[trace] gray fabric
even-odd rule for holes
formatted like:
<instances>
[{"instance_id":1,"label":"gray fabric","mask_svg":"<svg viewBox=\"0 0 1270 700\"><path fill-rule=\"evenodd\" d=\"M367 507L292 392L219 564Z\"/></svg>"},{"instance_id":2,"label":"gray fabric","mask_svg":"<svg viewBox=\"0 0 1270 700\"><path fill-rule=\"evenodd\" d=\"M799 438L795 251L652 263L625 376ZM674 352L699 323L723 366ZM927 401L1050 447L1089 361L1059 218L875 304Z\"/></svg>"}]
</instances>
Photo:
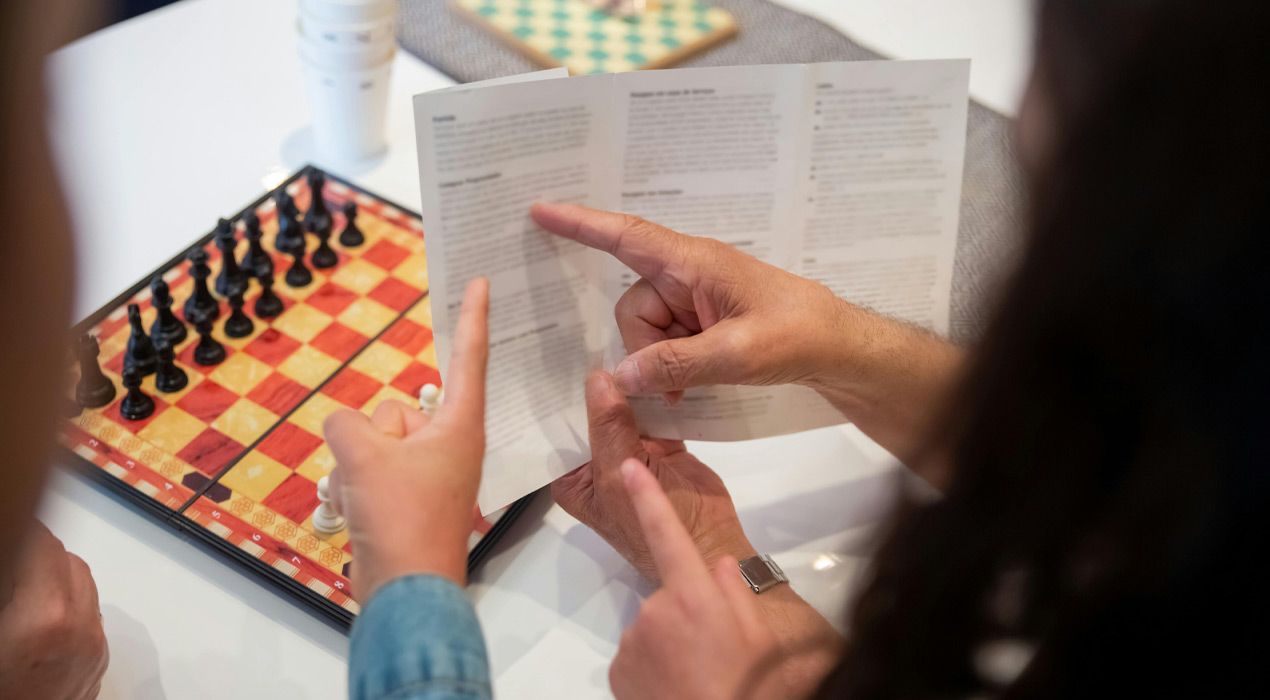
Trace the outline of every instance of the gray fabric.
<instances>
[{"instance_id":1,"label":"gray fabric","mask_svg":"<svg viewBox=\"0 0 1270 700\"><path fill-rule=\"evenodd\" d=\"M950 332L957 342L971 341L982 330L995 281L1018 247L1019 211L1022 189L1011 148L1011 120L974 101L970 106L962 207L953 284ZM680 67L866 60L880 57L822 22L764 0L712 0L714 4L731 12L741 25L737 37L684 61ZM540 68L446 5L445 0L401 0L399 41L403 48L457 80L466 82L525 72Z\"/></svg>"}]
</instances>

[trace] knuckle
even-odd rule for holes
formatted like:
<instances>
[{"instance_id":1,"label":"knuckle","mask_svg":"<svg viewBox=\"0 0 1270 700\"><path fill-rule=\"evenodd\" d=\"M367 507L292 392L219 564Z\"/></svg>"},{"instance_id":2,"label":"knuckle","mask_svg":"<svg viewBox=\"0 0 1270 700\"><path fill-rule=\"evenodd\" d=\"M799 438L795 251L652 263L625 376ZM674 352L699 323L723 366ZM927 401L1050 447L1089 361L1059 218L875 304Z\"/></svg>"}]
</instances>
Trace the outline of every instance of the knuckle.
<instances>
[{"instance_id":1,"label":"knuckle","mask_svg":"<svg viewBox=\"0 0 1270 700\"><path fill-rule=\"evenodd\" d=\"M689 376L692 368L691 361L679 348L677 343L667 342L659 345L655 357L660 369L660 373L664 375L670 384L675 387L683 387Z\"/></svg>"},{"instance_id":2,"label":"knuckle","mask_svg":"<svg viewBox=\"0 0 1270 700\"><path fill-rule=\"evenodd\" d=\"M760 350L762 340L755 330L747 325L742 325L731 329L721 337L722 343L717 359L724 360L733 368L739 371L742 377L750 377L757 369L763 354Z\"/></svg>"},{"instance_id":3,"label":"knuckle","mask_svg":"<svg viewBox=\"0 0 1270 700\"><path fill-rule=\"evenodd\" d=\"M31 628L31 646L38 649L55 650L64 650L75 638L75 623L72 603L64 596L54 596L42 606L40 618Z\"/></svg>"}]
</instances>

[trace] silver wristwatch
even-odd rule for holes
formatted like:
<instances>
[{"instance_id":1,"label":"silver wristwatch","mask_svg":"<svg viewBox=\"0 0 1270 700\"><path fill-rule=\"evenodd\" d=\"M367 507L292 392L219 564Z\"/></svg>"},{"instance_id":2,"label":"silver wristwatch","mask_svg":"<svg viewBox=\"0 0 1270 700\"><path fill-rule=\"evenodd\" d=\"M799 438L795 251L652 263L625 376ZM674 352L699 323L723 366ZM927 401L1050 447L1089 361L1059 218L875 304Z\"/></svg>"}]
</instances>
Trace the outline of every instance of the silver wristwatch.
<instances>
[{"instance_id":1,"label":"silver wristwatch","mask_svg":"<svg viewBox=\"0 0 1270 700\"><path fill-rule=\"evenodd\" d=\"M743 576L755 594L759 594L781 583L787 583L788 579L779 566L765 553L739 561L739 568Z\"/></svg>"}]
</instances>

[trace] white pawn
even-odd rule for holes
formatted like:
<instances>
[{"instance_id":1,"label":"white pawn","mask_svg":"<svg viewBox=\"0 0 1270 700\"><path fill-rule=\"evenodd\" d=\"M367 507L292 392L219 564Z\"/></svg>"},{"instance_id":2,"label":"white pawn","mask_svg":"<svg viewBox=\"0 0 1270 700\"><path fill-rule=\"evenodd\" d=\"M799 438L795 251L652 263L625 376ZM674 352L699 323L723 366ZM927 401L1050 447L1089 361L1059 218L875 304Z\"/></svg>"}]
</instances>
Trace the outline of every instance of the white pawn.
<instances>
[{"instance_id":1,"label":"white pawn","mask_svg":"<svg viewBox=\"0 0 1270 700\"><path fill-rule=\"evenodd\" d=\"M314 529L323 534L334 534L344 529L346 524L345 518L337 512L332 504L329 489L329 476L322 476L317 483L317 495L320 502L313 514L312 521Z\"/></svg>"},{"instance_id":2,"label":"white pawn","mask_svg":"<svg viewBox=\"0 0 1270 700\"><path fill-rule=\"evenodd\" d=\"M440 406L444 398L443 389L434 384L429 383L422 386L419 391L419 398L420 408L425 415L432 416Z\"/></svg>"}]
</instances>

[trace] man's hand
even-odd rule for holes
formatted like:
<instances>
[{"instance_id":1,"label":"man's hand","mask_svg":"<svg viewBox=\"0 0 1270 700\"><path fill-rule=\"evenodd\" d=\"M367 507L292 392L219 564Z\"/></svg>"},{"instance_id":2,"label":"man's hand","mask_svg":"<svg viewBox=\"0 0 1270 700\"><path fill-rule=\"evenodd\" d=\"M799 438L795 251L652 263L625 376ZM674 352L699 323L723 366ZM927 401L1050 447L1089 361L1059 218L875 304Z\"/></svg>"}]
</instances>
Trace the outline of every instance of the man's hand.
<instances>
[{"instance_id":1,"label":"man's hand","mask_svg":"<svg viewBox=\"0 0 1270 700\"><path fill-rule=\"evenodd\" d=\"M0 643L0 698L46 698L75 700L95 698L108 665L109 653L102 626L97 590L88 567L79 557L66 551L61 541L37 522L28 537L23 555L17 562L17 578L11 591L0 591Z\"/></svg>"},{"instance_id":2,"label":"man's hand","mask_svg":"<svg viewBox=\"0 0 1270 700\"><path fill-rule=\"evenodd\" d=\"M530 210L535 221L547 231L611 254L642 277L619 300L614 315L628 355L613 371L617 386L628 395L665 394L673 403L687 388L715 384L769 385L794 383L817 390L863 431L937 485L944 479L942 454L925 443L929 426L956 374L962 355L957 348L918 328L874 314L838 298L823 285L776 268L716 240L684 235L637 217L576 206L539 203Z\"/></svg>"},{"instance_id":3,"label":"man's hand","mask_svg":"<svg viewBox=\"0 0 1270 700\"><path fill-rule=\"evenodd\" d=\"M618 386L629 395L678 392L689 387L716 384L766 385L813 382L836 355L852 327L843 317L850 309L824 286L776 268L716 240L683 235L637 217L576 206L539 203L532 208L531 215L546 230L613 255L642 277L621 298L615 311L619 330L629 355L613 372Z\"/></svg>"},{"instance_id":4,"label":"man's hand","mask_svg":"<svg viewBox=\"0 0 1270 700\"><path fill-rule=\"evenodd\" d=\"M467 543L472 530L484 448L485 373L488 354L488 281L477 278L466 289L445 389L447 397L431 421L419 410L395 401L384 401L370 417L349 409L329 416L324 430L338 465L331 478L332 503L347 518L355 559L352 574L354 590L365 603L381 585L400 576L417 573L437 574L464 586L466 579Z\"/></svg>"},{"instance_id":5,"label":"man's hand","mask_svg":"<svg viewBox=\"0 0 1270 700\"><path fill-rule=\"evenodd\" d=\"M644 602L634 623L624 633L609 673L611 688L617 698L688 698L699 700L786 696L779 682L780 646L758 609L758 597L752 594L741 577L734 557L720 557L711 574L697 549L697 545L681 523L679 514L649 470L639 460L624 460L617 475L629 495L652 561L664 585Z\"/></svg>"},{"instance_id":6,"label":"man's hand","mask_svg":"<svg viewBox=\"0 0 1270 700\"><path fill-rule=\"evenodd\" d=\"M553 497L566 511L597 532L649 580L657 581L657 571L650 550L644 539L619 471L619 465L628 458L637 458L660 483L701 554L710 562L725 554L739 559L754 555L754 550L743 531L730 496L718 475L688 452L682 442L640 438L629 403L607 373L596 371L587 378L586 392L592 461L554 482L552 488Z\"/></svg>"}]
</instances>

